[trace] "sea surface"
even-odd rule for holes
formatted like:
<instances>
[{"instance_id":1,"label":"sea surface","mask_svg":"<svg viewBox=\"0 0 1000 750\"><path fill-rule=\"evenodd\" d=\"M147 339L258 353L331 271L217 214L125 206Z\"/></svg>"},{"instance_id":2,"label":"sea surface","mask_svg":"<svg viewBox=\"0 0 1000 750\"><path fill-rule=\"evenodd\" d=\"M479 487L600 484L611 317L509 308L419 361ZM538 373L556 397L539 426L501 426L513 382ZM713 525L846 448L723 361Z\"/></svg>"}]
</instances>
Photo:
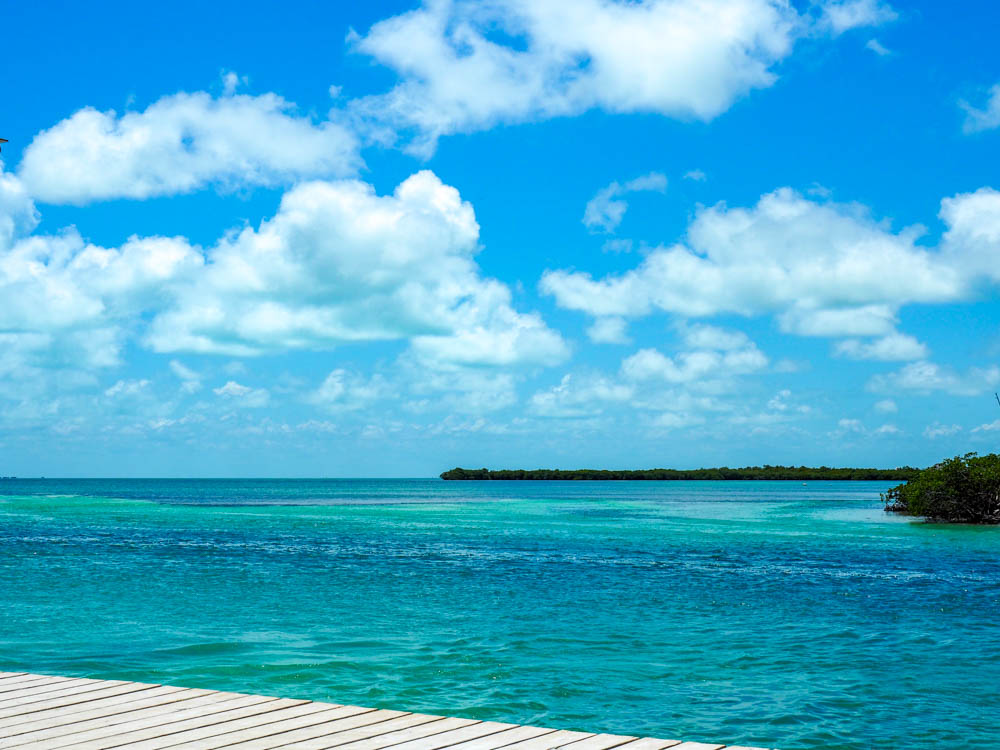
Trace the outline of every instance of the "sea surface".
<instances>
[{"instance_id":1,"label":"sea surface","mask_svg":"<svg viewBox=\"0 0 1000 750\"><path fill-rule=\"evenodd\" d=\"M449 482L434 480L5 480L0 481L0 670L148 681L578 729L784 748L885 748L1000 747L1000 528L934 525L885 514L878 499L887 482Z\"/></svg>"}]
</instances>

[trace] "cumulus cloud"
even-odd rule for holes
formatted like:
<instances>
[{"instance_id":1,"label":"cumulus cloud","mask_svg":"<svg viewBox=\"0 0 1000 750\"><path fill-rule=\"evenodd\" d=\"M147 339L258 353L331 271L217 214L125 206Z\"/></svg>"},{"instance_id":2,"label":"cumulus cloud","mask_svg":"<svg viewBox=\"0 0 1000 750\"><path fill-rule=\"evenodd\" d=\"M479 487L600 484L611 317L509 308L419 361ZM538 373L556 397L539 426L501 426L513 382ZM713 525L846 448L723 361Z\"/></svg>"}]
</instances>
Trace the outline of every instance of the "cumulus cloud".
<instances>
[{"instance_id":1,"label":"cumulus cloud","mask_svg":"<svg viewBox=\"0 0 1000 750\"><path fill-rule=\"evenodd\" d=\"M291 349L326 348L344 342L410 339L415 350L430 359L479 364L508 365L522 362L555 363L567 355L566 344L536 315L513 310L510 290L502 283L481 277L473 258L478 249L478 228L472 207L453 189L426 170L407 179L390 196L378 196L370 185L354 181L304 183L285 194L276 217L223 240L208 253L205 269L177 289L173 301L152 320L146 341L156 352L194 351L242 356Z\"/></svg>"},{"instance_id":2,"label":"cumulus cloud","mask_svg":"<svg viewBox=\"0 0 1000 750\"><path fill-rule=\"evenodd\" d=\"M32 235L38 217L18 179L0 171L0 234L0 328L6 347L0 366L28 378L33 367L62 366L93 368L117 365L124 342L134 339L160 353L194 352L243 356L300 349L327 349L346 342L401 340L424 362L485 366L553 364L568 356L567 344L535 314L515 311L510 291L503 283L482 277L475 262L479 229L471 206L428 171L404 181L392 195L378 196L371 186L352 180L303 183L285 194L277 214L257 227L226 235L207 251L182 238L132 237L119 248L103 248L86 242L74 229L58 235ZM170 367L190 391L197 390L198 378L179 362Z\"/></svg>"},{"instance_id":3,"label":"cumulus cloud","mask_svg":"<svg viewBox=\"0 0 1000 750\"><path fill-rule=\"evenodd\" d=\"M171 370L182 382L182 390L187 393L194 393L201 389L201 375L177 360L170 360L169 365Z\"/></svg>"},{"instance_id":4,"label":"cumulus cloud","mask_svg":"<svg viewBox=\"0 0 1000 750\"><path fill-rule=\"evenodd\" d=\"M367 379L356 373L351 372L343 368L337 368L330 372L319 387L307 397L310 402L332 411L351 411L360 409L373 403L385 394L386 384L380 375Z\"/></svg>"},{"instance_id":5,"label":"cumulus cloud","mask_svg":"<svg viewBox=\"0 0 1000 750\"><path fill-rule=\"evenodd\" d=\"M634 387L600 375L578 376L567 374L561 380L559 384L549 389L535 393L531 398L529 406L533 414L544 417L571 418L591 417L601 414L608 405L628 403L633 397L635 392Z\"/></svg>"},{"instance_id":6,"label":"cumulus cloud","mask_svg":"<svg viewBox=\"0 0 1000 750\"><path fill-rule=\"evenodd\" d=\"M667 180L664 174L653 172L622 184L616 181L601 189L587 203L583 218L584 225L593 231L614 232L624 217L628 204L622 197L630 193L646 191L662 192L666 190Z\"/></svg>"},{"instance_id":7,"label":"cumulus cloud","mask_svg":"<svg viewBox=\"0 0 1000 750\"><path fill-rule=\"evenodd\" d=\"M356 51L367 55L398 73L399 83L388 93L354 101L353 110L375 134L388 139L400 130L412 137L409 149L427 156L442 135L483 130L495 125L574 115L596 108L615 113L651 112L684 119L711 120L752 90L771 86L777 77L771 68L790 54L796 40L804 35L837 34L851 27L881 23L889 18L887 6L868 0L821 3L819 13L800 14L784 0L647 0L627 3L604 0L581 0L571 3L554 0L498 0L488 3L465 0L438 0L377 23L363 36L352 32L348 39Z\"/></svg>"},{"instance_id":8,"label":"cumulus cloud","mask_svg":"<svg viewBox=\"0 0 1000 750\"><path fill-rule=\"evenodd\" d=\"M642 349L624 360L621 367L625 379L636 381L659 380L671 383L687 383L708 378L715 379L758 371L766 367L768 360L756 347L752 346L741 350L724 352L702 351L683 352L673 357L667 356L655 349Z\"/></svg>"},{"instance_id":9,"label":"cumulus cloud","mask_svg":"<svg viewBox=\"0 0 1000 750\"><path fill-rule=\"evenodd\" d=\"M895 361L903 361L923 359L927 357L929 352L926 346L913 337L902 333L894 333L872 341L865 342L855 339L851 339L840 342L835 346L834 351L837 355L860 360Z\"/></svg>"},{"instance_id":10,"label":"cumulus cloud","mask_svg":"<svg viewBox=\"0 0 1000 750\"><path fill-rule=\"evenodd\" d=\"M259 408L267 405L270 400L270 394L268 390L263 388L253 388L231 380L222 386L212 390L218 396L240 406L251 408Z\"/></svg>"},{"instance_id":11,"label":"cumulus cloud","mask_svg":"<svg viewBox=\"0 0 1000 750\"><path fill-rule=\"evenodd\" d=\"M769 360L744 333L739 331L704 325L680 326L681 336L689 350L682 351L671 357L651 348L642 349L621 361L621 375L626 381L633 382L653 381L680 384L699 382L714 382L759 371L767 367Z\"/></svg>"},{"instance_id":12,"label":"cumulus cloud","mask_svg":"<svg viewBox=\"0 0 1000 750\"><path fill-rule=\"evenodd\" d=\"M960 373L950 368L928 361L909 363L896 372L874 376L868 383L869 389L876 392L892 392L900 390L913 391L926 394L938 391L960 396L972 396L982 394L1000 385L1000 367L992 366L985 368L970 368L966 373Z\"/></svg>"},{"instance_id":13,"label":"cumulus cloud","mask_svg":"<svg viewBox=\"0 0 1000 750\"><path fill-rule=\"evenodd\" d=\"M605 317L596 319L592 325L588 327L587 334L590 340L595 343L625 344L629 342L627 331L627 323L622 317Z\"/></svg>"},{"instance_id":14,"label":"cumulus cloud","mask_svg":"<svg viewBox=\"0 0 1000 750\"><path fill-rule=\"evenodd\" d=\"M41 202L79 204L118 198L141 199L189 192L212 185L225 189L258 185L274 186L305 178L344 176L355 172L360 164L357 139L348 128L330 121L314 123L310 118L296 114L294 105L274 94L255 96L233 94L238 79L226 79L226 94L218 99L204 92L180 93L162 98L143 111L120 114L85 108L37 135L26 149L18 172L30 194Z\"/></svg>"},{"instance_id":15,"label":"cumulus cloud","mask_svg":"<svg viewBox=\"0 0 1000 750\"><path fill-rule=\"evenodd\" d=\"M812 336L893 336L900 305L956 301L968 295L974 254L985 258L998 247L996 236L1000 235L1000 201L992 190L946 200L941 216L951 226L941 249L935 253L916 244L923 228L917 227L895 232L857 205L809 199L787 187L765 195L752 208L731 208L724 203L698 210L688 228L686 242L652 250L636 269L598 279L580 271L548 270L541 280L541 291L554 296L558 305L599 317L640 317L657 310L690 318L732 313L748 316L774 313L783 331Z\"/></svg>"},{"instance_id":16,"label":"cumulus cloud","mask_svg":"<svg viewBox=\"0 0 1000 750\"><path fill-rule=\"evenodd\" d=\"M977 107L963 100L958 103L965 112L966 116L963 126L963 131L968 134L993 129L1000 127L1000 84L996 84L989 89L985 101L981 107Z\"/></svg>"},{"instance_id":17,"label":"cumulus cloud","mask_svg":"<svg viewBox=\"0 0 1000 750\"><path fill-rule=\"evenodd\" d=\"M884 399L877 402L874 406L875 410L882 413L895 413L898 411L898 407L895 401L891 399Z\"/></svg>"},{"instance_id":18,"label":"cumulus cloud","mask_svg":"<svg viewBox=\"0 0 1000 750\"><path fill-rule=\"evenodd\" d=\"M841 0L825 3L822 7L821 24L826 25L834 35L838 35L855 28L875 26L895 20L898 16L897 12L890 6L880 0Z\"/></svg>"},{"instance_id":19,"label":"cumulus cloud","mask_svg":"<svg viewBox=\"0 0 1000 750\"><path fill-rule=\"evenodd\" d=\"M882 58L891 54L891 51L885 47L876 39L872 37L865 45L866 48Z\"/></svg>"},{"instance_id":20,"label":"cumulus cloud","mask_svg":"<svg viewBox=\"0 0 1000 750\"><path fill-rule=\"evenodd\" d=\"M37 213L17 178L0 171L0 229L6 228L8 233L0 235L0 325L19 370L30 372L33 367L99 368L117 365L130 325L149 305L163 302L164 287L175 278L201 267L202 257L184 238L132 237L119 248L103 248L87 242L73 228L56 235L31 234L37 224Z\"/></svg>"},{"instance_id":21,"label":"cumulus cloud","mask_svg":"<svg viewBox=\"0 0 1000 750\"><path fill-rule=\"evenodd\" d=\"M935 422L924 429L923 434L927 439L935 439L939 437L945 437L954 435L962 431L962 426L955 424L949 425L943 424L939 422Z\"/></svg>"}]
</instances>

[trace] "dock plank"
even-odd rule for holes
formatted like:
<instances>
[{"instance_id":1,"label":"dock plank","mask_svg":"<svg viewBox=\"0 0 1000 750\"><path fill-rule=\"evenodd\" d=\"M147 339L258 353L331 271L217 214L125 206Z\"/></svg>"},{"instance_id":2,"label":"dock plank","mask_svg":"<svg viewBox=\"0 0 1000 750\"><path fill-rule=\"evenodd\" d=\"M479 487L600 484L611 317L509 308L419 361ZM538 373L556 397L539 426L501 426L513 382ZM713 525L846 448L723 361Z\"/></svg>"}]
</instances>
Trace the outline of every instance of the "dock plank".
<instances>
[{"instance_id":1,"label":"dock plank","mask_svg":"<svg viewBox=\"0 0 1000 750\"><path fill-rule=\"evenodd\" d=\"M523 740L530 739L555 732L557 730L550 728L518 725L514 725L515 728L448 746L448 750L498 750Z\"/></svg>"},{"instance_id":2,"label":"dock plank","mask_svg":"<svg viewBox=\"0 0 1000 750\"><path fill-rule=\"evenodd\" d=\"M431 736L407 741L402 743L392 745L390 750L436 750L440 748L449 748L458 743L494 735L515 727L517 725L495 722L479 722L459 728L435 734Z\"/></svg>"},{"instance_id":3,"label":"dock plank","mask_svg":"<svg viewBox=\"0 0 1000 750\"><path fill-rule=\"evenodd\" d=\"M578 741L565 746L569 750L609 750L616 747L624 745L639 738L632 736L628 736L608 734L598 734L589 738Z\"/></svg>"},{"instance_id":4,"label":"dock plank","mask_svg":"<svg viewBox=\"0 0 1000 750\"><path fill-rule=\"evenodd\" d=\"M40 686L50 684L47 678L35 678L22 681L13 681L9 683L0 680L0 699L13 695L22 690L32 686Z\"/></svg>"},{"instance_id":5,"label":"dock plank","mask_svg":"<svg viewBox=\"0 0 1000 750\"><path fill-rule=\"evenodd\" d=\"M0 711L38 701L55 699L90 691L110 687L107 683L97 680L73 680L64 683L52 684L22 691L16 691L8 697L0 696ZM114 684L127 684L122 681Z\"/></svg>"},{"instance_id":6,"label":"dock plank","mask_svg":"<svg viewBox=\"0 0 1000 750\"><path fill-rule=\"evenodd\" d=\"M388 710L365 709L355 715L291 731L283 734L279 739L282 744L297 747L305 741L331 737L349 730L384 724L390 720L409 715L404 712ZM227 750L269 750L275 746L276 738L259 738L227 746ZM375 731L380 729L376 726Z\"/></svg>"},{"instance_id":7,"label":"dock plank","mask_svg":"<svg viewBox=\"0 0 1000 750\"><path fill-rule=\"evenodd\" d=\"M231 697L237 694L205 694L192 690L192 695L164 695L159 702L146 707L134 706L124 707L111 714L75 720L69 723L53 726L46 722L38 722L23 733L12 737L9 744L0 739L0 749L4 750L33 742L33 747L40 748L43 741L50 740L80 742L99 739L121 733L126 723L132 729L147 728L272 701L278 699L262 696ZM87 712L76 716L88 716Z\"/></svg>"},{"instance_id":8,"label":"dock plank","mask_svg":"<svg viewBox=\"0 0 1000 750\"><path fill-rule=\"evenodd\" d=\"M33 674L26 672L0 672L0 750L287 750L767 750L755 747L587 732L294 699L124 681Z\"/></svg>"},{"instance_id":9,"label":"dock plank","mask_svg":"<svg viewBox=\"0 0 1000 750\"><path fill-rule=\"evenodd\" d=\"M271 747L286 747L298 750L323 750L366 738L385 735L398 730L438 721L444 717L432 715L407 713L396 718L332 734L322 735L311 740L296 741L286 744L271 745Z\"/></svg>"},{"instance_id":10,"label":"dock plank","mask_svg":"<svg viewBox=\"0 0 1000 750\"><path fill-rule=\"evenodd\" d=\"M434 735L439 735L451 730L478 723L476 720L448 717L440 717L438 720L394 732L343 744L339 743L335 745L343 750L378 750L403 744L412 740Z\"/></svg>"},{"instance_id":11,"label":"dock plank","mask_svg":"<svg viewBox=\"0 0 1000 750\"><path fill-rule=\"evenodd\" d=\"M4 710L0 708L0 719L4 719L54 708L62 708L96 701L105 698L127 693L133 693L149 689L153 686L137 683L124 683L104 688L99 686L95 689L80 693L29 703Z\"/></svg>"},{"instance_id":12,"label":"dock plank","mask_svg":"<svg viewBox=\"0 0 1000 750\"><path fill-rule=\"evenodd\" d=\"M168 741L174 743L181 742L186 737L199 737L196 733L207 728L213 728L214 733L224 733L226 728L216 729L222 725L243 720L250 719L261 722L265 721L264 715L279 714L288 709L310 704L307 700L275 699L270 701L228 708L223 711L212 713L201 713L173 721L159 722L149 727L131 727L128 723L115 725L115 732L100 738L63 746L92 750L115 747L139 747L145 745L165 745Z\"/></svg>"},{"instance_id":13,"label":"dock plank","mask_svg":"<svg viewBox=\"0 0 1000 750\"><path fill-rule=\"evenodd\" d=\"M110 710L118 714L129 709L123 707L133 703L142 702L183 691L189 689L167 686L156 686L146 690L132 692L106 698L94 702L51 708L33 713L29 716L19 715L0 720L0 738L13 727L18 728L27 723L41 722L64 723L75 721L78 714L98 711L106 713Z\"/></svg>"},{"instance_id":14,"label":"dock plank","mask_svg":"<svg viewBox=\"0 0 1000 750\"><path fill-rule=\"evenodd\" d=\"M163 726L148 730L149 738L138 740L130 734L119 735L114 738L116 744L107 743L99 746L88 744L79 746L79 750L94 750L114 747L127 746L131 750L157 750L177 745L192 748L203 745L210 747L221 747L228 744L215 739L222 735L229 735L244 729L253 729L330 710L331 704L320 704L307 701L291 701L292 705L283 702L280 706L265 704L240 710L238 716L229 716L222 714L205 717L192 721L198 723L198 727Z\"/></svg>"}]
</instances>

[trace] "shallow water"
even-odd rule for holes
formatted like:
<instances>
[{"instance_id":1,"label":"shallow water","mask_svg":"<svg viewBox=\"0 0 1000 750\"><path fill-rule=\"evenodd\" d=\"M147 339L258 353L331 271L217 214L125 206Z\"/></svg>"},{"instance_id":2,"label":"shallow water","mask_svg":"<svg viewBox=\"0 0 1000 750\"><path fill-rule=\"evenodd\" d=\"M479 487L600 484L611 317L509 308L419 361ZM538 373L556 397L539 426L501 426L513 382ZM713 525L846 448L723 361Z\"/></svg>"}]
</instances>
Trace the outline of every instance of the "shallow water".
<instances>
[{"instance_id":1,"label":"shallow water","mask_svg":"<svg viewBox=\"0 0 1000 750\"><path fill-rule=\"evenodd\" d=\"M435 480L21 480L0 482L0 669L147 681L298 697L578 729L794 748L1000 746L1000 528L947 527L884 514L877 495L887 483L675 482L443 482Z\"/></svg>"}]
</instances>

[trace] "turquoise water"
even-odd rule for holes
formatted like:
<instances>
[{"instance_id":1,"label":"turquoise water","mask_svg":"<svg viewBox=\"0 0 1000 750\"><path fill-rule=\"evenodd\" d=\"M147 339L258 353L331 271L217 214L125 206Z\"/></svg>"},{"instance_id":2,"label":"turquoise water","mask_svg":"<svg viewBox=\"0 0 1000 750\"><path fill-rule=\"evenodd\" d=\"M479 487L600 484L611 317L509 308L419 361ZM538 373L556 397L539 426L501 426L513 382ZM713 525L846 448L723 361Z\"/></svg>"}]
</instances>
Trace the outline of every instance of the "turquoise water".
<instances>
[{"instance_id":1,"label":"turquoise water","mask_svg":"<svg viewBox=\"0 0 1000 750\"><path fill-rule=\"evenodd\" d=\"M0 669L143 680L581 729L792 748L933 747L1000 747L1000 529L931 525L886 515L877 500L884 483L597 482L279 481L40 480L0 482Z\"/></svg>"}]
</instances>

